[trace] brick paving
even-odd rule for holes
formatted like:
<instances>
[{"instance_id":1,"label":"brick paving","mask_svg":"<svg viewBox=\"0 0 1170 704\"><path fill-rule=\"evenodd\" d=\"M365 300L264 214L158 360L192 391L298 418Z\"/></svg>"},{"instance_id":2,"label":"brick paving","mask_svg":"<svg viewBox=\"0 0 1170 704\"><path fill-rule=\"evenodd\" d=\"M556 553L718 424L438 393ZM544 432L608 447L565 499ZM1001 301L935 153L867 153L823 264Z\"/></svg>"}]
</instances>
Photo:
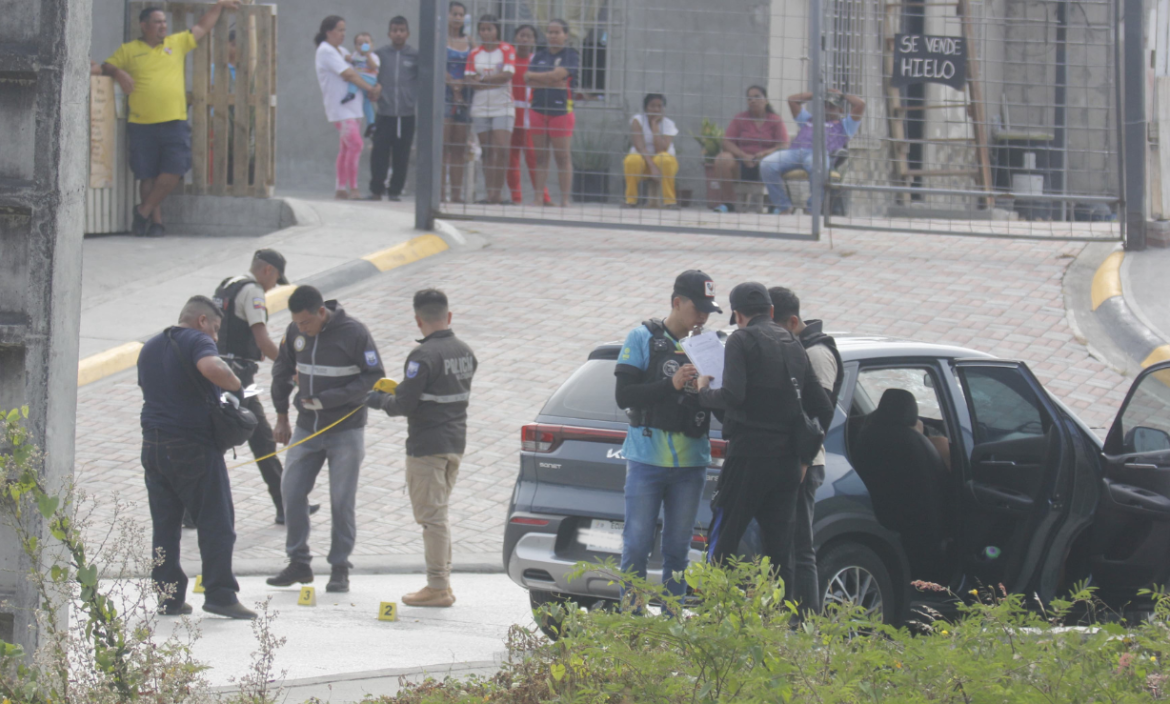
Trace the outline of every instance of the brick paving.
<instances>
[{"instance_id":1,"label":"brick paving","mask_svg":"<svg viewBox=\"0 0 1170 704\"><path fill-rule=\"evenodd\" d=\"M393 375L397 375L417 333L409 303L415 289L438 285L450 295L456 332L473 346L481 363L472 398L468 450L451 504L455 553L499 554L506 508L516 472L520 425L531 421L548 396L598 342L617 340L646 317L664 315L672 278L683 269L700 266L717 280L721 302L734 284L746 280L790 286L802 296L806 316L826 319L828 329L954 343L1026 361L1047 386L1093 427L1109 424L1129 382L1090 356L1067 325L1060 283L1067 266L1083 245L1074 243L1024 242L837 231L830 244L606 230L463 222L460 229L486 238L486 249L449 253L433 263L384 275L339 296L348 311L369 326ZM132 371L79 389L76 456L78 484L98 500L96 527L111 516L112 496L134 503L125 518L150 524L138 455L140 395ZM357 556L422 556L421 538L404 491L404 420L371 415L358 506ZM231 472L237 509L238 558L283 558L283 530L273 525L271 504L253 464ZM314 523L313 549L320 556L328 550L329 523L327 505ZM273 319L271 330L278 337L289 319L286 313ZM321 481L313 498L327 504L327 484ZM270 386L265 372L257 383Z\"/></svg>"}]
</instances>

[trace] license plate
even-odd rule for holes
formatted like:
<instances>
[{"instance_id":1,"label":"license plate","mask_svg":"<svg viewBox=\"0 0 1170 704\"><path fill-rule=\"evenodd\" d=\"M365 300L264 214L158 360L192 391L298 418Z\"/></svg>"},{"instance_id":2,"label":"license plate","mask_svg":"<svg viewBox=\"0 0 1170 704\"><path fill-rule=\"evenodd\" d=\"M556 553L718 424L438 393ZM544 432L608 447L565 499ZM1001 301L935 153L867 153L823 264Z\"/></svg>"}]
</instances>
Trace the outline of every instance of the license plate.
<instances>
[{"instance_id":1,"label":"license plate","mask_svg":"<svg viewBox=\"0 0 1170 704\"><path fill-rule=\"evenodd\" d=\"M599 519L592 519L590 527L580 527L578 539L589 551L622 554L622 533L625 522Z\"/></svg>"}]
</instances>

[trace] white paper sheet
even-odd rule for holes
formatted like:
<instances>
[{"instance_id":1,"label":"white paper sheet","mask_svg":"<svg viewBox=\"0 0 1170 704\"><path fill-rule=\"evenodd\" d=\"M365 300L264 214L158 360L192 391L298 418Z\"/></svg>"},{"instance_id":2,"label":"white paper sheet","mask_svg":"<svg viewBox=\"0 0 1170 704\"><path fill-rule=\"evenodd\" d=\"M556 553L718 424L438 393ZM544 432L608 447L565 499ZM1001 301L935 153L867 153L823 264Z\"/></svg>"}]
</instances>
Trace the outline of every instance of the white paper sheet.
<instances>
[{"instance_id":1,"label":"white paper sheet","mask_svg":"<svg viewBox=\"0 0 1170 704\"><path fill-rule=\"evenodd\" d=\"M700 375L714 377L709 388L716 389L721 388L724 360L724 348L715 331L709 331L699 334L684 338L681 344L688 357L698 370Z\"/></svg>"}]
</instances>

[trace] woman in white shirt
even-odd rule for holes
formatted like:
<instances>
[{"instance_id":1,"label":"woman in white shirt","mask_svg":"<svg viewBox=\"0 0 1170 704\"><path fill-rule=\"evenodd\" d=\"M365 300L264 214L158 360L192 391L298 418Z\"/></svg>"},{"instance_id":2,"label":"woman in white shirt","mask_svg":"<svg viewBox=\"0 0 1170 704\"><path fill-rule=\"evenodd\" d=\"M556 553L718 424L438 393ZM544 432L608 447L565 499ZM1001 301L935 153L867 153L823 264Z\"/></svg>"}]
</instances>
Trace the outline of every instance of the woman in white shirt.
<instances>
[{"instance_id":1,"label":"woman in white shirt","mask_svg":"<svg viewBox=\"0 0 1170 704\"><path fill-rule=\"evenodd\" d=\"M636 207L638 200L638 186L642 178L647 176L660 179L663 206L677 209L675 183L678 167L673 138L679 131L674 122L662 114L667 102L662 94L650 93L644 97L644 112L633 117L630 124L631 149L623 164L626 183L626 196L625 207Z\"/></svg>"},{"instance_id":2,"label":"woman in white shirt","mask_svg":"<svg viewBox=\"0 0 1170 704\"><path fill-rule=\"evenodd\" d=\"M339 151L336 163L336 199L360 199L360 193L356 184L363 143L361 125L363 117L363 103L358 94L349 92L349 85L355 86L368 94L371 101L376 102L380 93L380 86L370 86L347 60L349 53L343 46L345 38L345 20L339 16L331 15L324 19L316 36L316 71L322 94L327 119L336 127L340 136Z\"/></svg>"},{"instance_id":3,"label":"woman in white shirt","mask_svg":"<svg viewBox=\"0 0 1170 704\"><path fill-rule=\"evenodd\" d=\"M486 13L479 18L477 29L481 44L469 53L465 73L465 84L475 90L470 110L470 114L483 151L483 165L487 197L479 204L501 204L501 194L505 181L512 133L515 117L515 109L510 85L515 71L515 48L501 40L501 26L497 17Z\"/></svg>"}]
</instances>

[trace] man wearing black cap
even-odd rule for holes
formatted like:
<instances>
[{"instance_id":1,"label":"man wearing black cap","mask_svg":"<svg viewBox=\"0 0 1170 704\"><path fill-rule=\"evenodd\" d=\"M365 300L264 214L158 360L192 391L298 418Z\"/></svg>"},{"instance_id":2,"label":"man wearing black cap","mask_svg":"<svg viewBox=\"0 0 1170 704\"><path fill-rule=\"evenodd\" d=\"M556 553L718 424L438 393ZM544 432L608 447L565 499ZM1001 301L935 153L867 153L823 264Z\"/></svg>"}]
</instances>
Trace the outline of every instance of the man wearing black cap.
<instances>
[{"instance_id":1,"label":"man wearing black cap","mask_svg":"<svg viewBox=\"0 0 1170 704\"><path fill-rule=\"evenodd\" d=\"M260 362L265 358L275 360L278 354L278 346L270 337L267 330L268 317L266 292L280 285L289 284L285 275L286 259L274 249L260 249L255 252L248 275L231 277L221 282L213 297L223 314L223 322L218 341L218 346L221 356L231 367L245 388L252 384ZM243 405L255 415L259 423L248 442L254 457L259 458L272 454L276 449L272 430L267 420L258 396L243 398ZM275 507L275 523L285 524L281 489L282 464L278 458L270 457L257 462Z\"/></svg>"},{"instance_id":2,"label":"man wearing black cap","mask_svg":"<svg viewBox=\"0 0 1170 704\"><path fill-rule=\"evenodd\" d=\"M737 553L741 538L753 518L760 527L766 556L791 591L793 571L789 556L798 494L805 470L791 437L804 412L827 428L832 418L832 405L819 382L800 342L772 320L773 307L767 290L761 283L741 283L731 291L732 322L739 327L726 340L722 385L717 389L710 388L711 376L698 379L700 402L706 407L722 411L724 438L730 442L713 503L713 518L709 536L711 561L719 564Z\"/></svg>"},{"instance_id":3,"label":"man wearing black cap","mask_svg":"<svg viewBox=\"0 0 1170 704\"><path fill-rule=\"evenodd\" d=\"M671 296L671 311L664 320L650 319L628 333L616 366L616 401L627 412L630 426L622 449L628 465L625 487L625 515L621 569L645 578L659 513L664 508L664 522L662 530L663 581L671 595L682 596L686 586L673 578L674 573L687 569L688 553L708 467L711 463L709 433L710 413L700 407L694 382L698 372L681 348L680 340L703 326L711 312L723 313L715 300L714 280L700 270L688 270L677 276Z\"/></svg>"}]
</instances>

